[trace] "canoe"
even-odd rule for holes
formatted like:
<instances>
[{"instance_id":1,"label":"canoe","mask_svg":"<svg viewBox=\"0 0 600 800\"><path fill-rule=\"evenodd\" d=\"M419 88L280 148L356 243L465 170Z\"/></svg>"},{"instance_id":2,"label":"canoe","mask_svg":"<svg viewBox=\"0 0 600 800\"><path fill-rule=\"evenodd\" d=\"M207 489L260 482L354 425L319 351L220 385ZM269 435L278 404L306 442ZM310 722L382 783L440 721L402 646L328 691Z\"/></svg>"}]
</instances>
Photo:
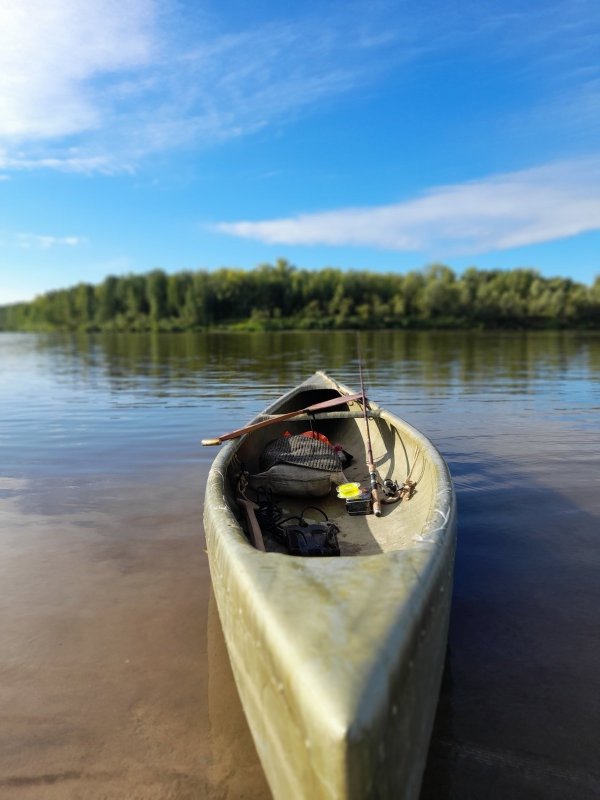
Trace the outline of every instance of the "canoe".
<instances>
[{"instance_id":1,"label":"canoe","mask_svg":"<svg viewBox=\"0 0 600 800\"><path fill-rule=\"evenodd\" d=\"M456 501L449 471L439 452L421 432L369 400L368 426L378 478L403 485L408 477L415 483L413 497L382 504L382 515L349 513L350 501L339 498L335 487L319 498L275 494L271 499L287 514L301 514L300 508L317 506L321 511L304 511L309 522L327 519L338 527L339 556L292 556L267 536L264 552L252 543L252 512L246 513L240 501L240 475L265 474L261 458L270 443L314 429L355 458L343 467L344 481L370 486L366 461L366 426L361 402L343 398L353 392L320 371L278 399L253 421L271 423L223 445L210 469L205 496L204 524L213 588L237 689L274 800L412 800L418 798L436 709L446 649L456 535ZM277 416L333 399L336 406L277 422Z\"/></svg>"}]
</instances>

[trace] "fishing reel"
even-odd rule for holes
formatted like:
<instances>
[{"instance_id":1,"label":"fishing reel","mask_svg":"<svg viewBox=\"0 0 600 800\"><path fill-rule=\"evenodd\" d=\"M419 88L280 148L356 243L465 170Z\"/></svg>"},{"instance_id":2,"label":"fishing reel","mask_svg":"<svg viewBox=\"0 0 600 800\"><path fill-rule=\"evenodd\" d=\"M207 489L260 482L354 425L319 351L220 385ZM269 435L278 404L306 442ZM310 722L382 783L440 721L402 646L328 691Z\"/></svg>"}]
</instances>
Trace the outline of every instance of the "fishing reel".
<instances>
[{"instance_id":1,"label":"fishing reel","mask_svg":"<svg viewBox=\"0 0 600 800\"><path fill-rule=\"evenodd\" d=\"M384 479L382 486L382 491L384 496L383 501L388 500L395 499L398 494L400 488L397 481L390 479Z\"/></svg>"},{"instance_id":2,"label":"fishing reel","mask_svg":"<svg viewBox=\"0 0 600 800\"><path fill-rule=\"evenodd\" d=\"M405 488L406 484L400 485L397 480L385 479L381 485L380 483L381 493L381 502L385 504L391 504L396 503L403 499L406 495Z\"/></svg>"}]
</instances>

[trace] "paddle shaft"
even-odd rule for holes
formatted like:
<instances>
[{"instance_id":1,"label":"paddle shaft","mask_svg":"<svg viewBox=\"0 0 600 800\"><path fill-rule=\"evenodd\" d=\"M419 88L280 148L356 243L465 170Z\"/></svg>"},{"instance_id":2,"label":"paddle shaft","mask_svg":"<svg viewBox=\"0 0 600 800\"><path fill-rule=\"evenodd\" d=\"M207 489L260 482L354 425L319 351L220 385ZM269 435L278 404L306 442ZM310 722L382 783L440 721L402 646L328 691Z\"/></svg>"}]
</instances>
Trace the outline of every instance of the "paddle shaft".
<instances>
[{"instance_id":1,"label":"paddle shaft","mask_svg":"<svg viewBox=\"0 0 600 800\"><path fill-rule=\"evenodd\" d=\"M368 414L367 413L367 400L365 394L362 367L361 361L359 356L359 369L360 383L363 411L366 429L367 449L367 458L366 465L369 472L372 500L373 512L378 518L382 514L377 477L377 473L374 464Z\"/></svg>"},{"instance_id":2,"label":"paddle shaft","mask_svg":"<svg viewBox=\"0 0 600 800\"><path fill-rule=\"evenodd\" d=\"M244 497L238 497L237 501L239 505L243 507L245 512L253 542L256 548L266 553L266 548L260 527L255 512L260 506Z\"/></svg>"},{"instance_id":3,"label":"paddle shaft","mask_svg":"<svg viewBox=\"0 0 600 800\"><path fill-rule=\"evenodd\" d=\"M211 439L203 439L201 442L203 446L218 445L225 441L238 438L245 434L291 419L301 414L308 414L361 399L365 400L364 392L347 395L342 395L310 406L302 409L278 415L247 426Z\"/></svg>"}]
</instances>

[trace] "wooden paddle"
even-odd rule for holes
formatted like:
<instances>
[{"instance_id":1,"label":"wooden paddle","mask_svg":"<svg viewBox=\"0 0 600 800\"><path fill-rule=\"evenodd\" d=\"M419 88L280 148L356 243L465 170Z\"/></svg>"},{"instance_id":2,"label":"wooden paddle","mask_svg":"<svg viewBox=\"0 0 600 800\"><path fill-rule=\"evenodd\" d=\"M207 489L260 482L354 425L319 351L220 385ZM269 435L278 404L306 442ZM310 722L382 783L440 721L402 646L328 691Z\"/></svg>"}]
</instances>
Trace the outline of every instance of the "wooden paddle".
<instances>
[{"instance_id":1,"label":"wooden paddle","mask_svg":"<svg viewBox=\"0 0 600 800\"><path fill-rule=\"evenodd\" d=\"M254 546L261 551L266 552L266 548L260 527L255 512L259 507L257 504L245 497L238 497L237 500L238 504L244 509L252 538Z\"/></svg>"},{"instance_id":2,"label":"wooden paddle","mask_svg":"<svg viewBox=\"0 0 600 800\"><path fill-rule=\"evenodd\" d=\"M258 504L249 499L246 495L246 490L248 486L248 473L243 470L240 474L237 485L237 495L236 497L238 505L244 510L248 525L248 531L255 547L261 551L266 552L266 547L260 526L256 516L256 512L259 508Z\"/></svg>"},{"instance_id":3,"label":"wooden paddle","mask_svg":"<svg viewBox=\"0 0 600 800\"><path fill-rule=\"evenodd\" d=\"M302 409L278 415L247 426L243 428L224 434L218 437L207 439L203 439L200 443L204 446L218 445L225 441L238 438L245 434L295 417L301 414L308 414L354 401L364 398L364 393L355 393L357 394L342 395L310 406Z\"/></svg>"}]
</instances>

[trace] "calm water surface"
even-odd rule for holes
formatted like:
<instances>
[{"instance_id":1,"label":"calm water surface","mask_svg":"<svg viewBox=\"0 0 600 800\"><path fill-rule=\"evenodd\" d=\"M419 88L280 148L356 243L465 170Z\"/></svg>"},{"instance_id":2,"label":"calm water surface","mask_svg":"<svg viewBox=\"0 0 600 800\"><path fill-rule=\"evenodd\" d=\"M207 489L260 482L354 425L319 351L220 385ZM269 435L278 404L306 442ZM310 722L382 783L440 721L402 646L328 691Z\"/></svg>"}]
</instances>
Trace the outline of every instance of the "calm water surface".
<instances>
[{"instance_id":1,"label":"calm water surface","mask_svg":"<svg viewBox=\"0 0 600 800\"><path fill-rule=\"evenodd\" d=\"M347 333L71 336L0 334L0 796L19 798L242 798L266 800L269 796L235 695L212 598L201 527L203 485L214 450L200 448L199 440L240 426L270 401L320 367L351 386L357 383L356 336ZM426 433L446 457L455 482L459 506L459 536L448 658L421 800L600 798L600 336L591 334L372 333L362 336L367 388L373 398Z\"/></svg>"}]
</instances>

